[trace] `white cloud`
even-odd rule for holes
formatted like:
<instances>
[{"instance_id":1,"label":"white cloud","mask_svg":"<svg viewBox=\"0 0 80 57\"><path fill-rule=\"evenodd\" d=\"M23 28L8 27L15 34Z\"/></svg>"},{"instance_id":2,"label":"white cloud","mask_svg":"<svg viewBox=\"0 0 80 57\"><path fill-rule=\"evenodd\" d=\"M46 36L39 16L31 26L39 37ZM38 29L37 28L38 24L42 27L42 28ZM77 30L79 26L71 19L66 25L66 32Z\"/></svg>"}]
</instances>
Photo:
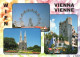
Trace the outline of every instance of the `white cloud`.
<instances>
[{"instance_id":1,"label":"white cloud","mask_svg":"<svg viewBox=\"0 0 80 57\"><path fill-rule=\"evenodd\" d=\"M78 26L80 26L80 19L79 19L78 20ZM78 18L80 18L80 16L78 17Z\"/></svg>"},{"instance_id":2,"label":"white cloud","mask_svg":"<svg viewBox=\"0 0 80 57\"><path fill-rule=\"evenodd\" d=\"M51 19L53 20L50 20L50 30L52 31L57 29L56 25L54 21L55 21L55 19Z\"/></svg>"},{"instance_id":3,"label":"white cloud","mask_svg":"<svg viewBox=\"0 0 80 57\"><path fill-rule=\"evenodd\" d=\"M54 20L56 19L52 19L52 22L56 21Z\"/></svg>"}]
</instances>

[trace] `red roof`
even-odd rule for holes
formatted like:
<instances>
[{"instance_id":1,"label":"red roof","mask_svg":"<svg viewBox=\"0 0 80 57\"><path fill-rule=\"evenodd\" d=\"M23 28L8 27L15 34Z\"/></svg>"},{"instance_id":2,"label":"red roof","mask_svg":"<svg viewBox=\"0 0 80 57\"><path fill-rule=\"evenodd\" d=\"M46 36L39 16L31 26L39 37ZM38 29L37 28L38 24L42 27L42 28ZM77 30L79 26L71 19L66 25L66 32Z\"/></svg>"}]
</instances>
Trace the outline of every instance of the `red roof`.
<instances>
[{"instance_id":1,"label":"red roof","mask_svg":"<svg viewBox=\"0 0 80 57\"><path fill-rule=\"evenodd\" d=\"M35 26L35 28L43 28L40 26Z\"/></svg>"},{"instance_id":2,"label":"red roof","mask_svg":"<svg viewBox=\"0 0 80 57\"><path fill-rule=\"evenodd\" d=\"M35 28L47 29L45 25L45 27L38 26L35 26Z\"/></svg>"},{"instance_id":3,"label":"red roof","mask_svg":"<svg viewBox=\"0 0 80 57\"><path fill-rule=\"evenodd\" d=\"M38 28L43 29L47 29L45 25L45 27L37 26L33 26L35 27L20 27L23 28Z\"/></svg>"}]
</instances>

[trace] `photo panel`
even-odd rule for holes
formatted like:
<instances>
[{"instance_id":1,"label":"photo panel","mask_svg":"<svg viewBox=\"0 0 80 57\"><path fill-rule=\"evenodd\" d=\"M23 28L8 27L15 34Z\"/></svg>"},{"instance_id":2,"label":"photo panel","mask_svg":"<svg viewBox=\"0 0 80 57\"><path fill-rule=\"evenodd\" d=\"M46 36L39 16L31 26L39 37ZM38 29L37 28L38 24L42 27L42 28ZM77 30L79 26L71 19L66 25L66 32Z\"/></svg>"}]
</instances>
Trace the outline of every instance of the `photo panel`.
<instances>
[{"instance_id":1,"label":"photo panel","mask_svg":"<svg viewBox=\"0 0 80 57\"><path fill-rule=\"evenodd\" d=\"M49 32L45 32L44 39L44 52L47 54L77 54L78 50L78 16L74 14L54 14L50 15L50 31Z\"/></svg>"},{"instance_id":2,"label":"photo panel","mask_svg":"<svg viewBox=\"0 0 80 57\"><path fill-rule=\"evenodd\" d=\"M40 28L42 32L45 32L50 30L50 7L48 3L33 3L35 4L31 3L20 3L16 4L13 4L12 9L12 20L13 18L12 23L13 28Z\"/></svg>"},{"instance_id":3,"label":"photo panel","mask_svg":"<svg viewBox=\"0 0 80 57\"><path fill-rule=\"evenodd\" d=\"M4 49L4 54L40 54L41 50L41 30L38 28L8 28L4 29L4 37L3 37L4 39L3 44L4 44L3 47L4 45L3 51Z\"/></svg>"}]
</instances>

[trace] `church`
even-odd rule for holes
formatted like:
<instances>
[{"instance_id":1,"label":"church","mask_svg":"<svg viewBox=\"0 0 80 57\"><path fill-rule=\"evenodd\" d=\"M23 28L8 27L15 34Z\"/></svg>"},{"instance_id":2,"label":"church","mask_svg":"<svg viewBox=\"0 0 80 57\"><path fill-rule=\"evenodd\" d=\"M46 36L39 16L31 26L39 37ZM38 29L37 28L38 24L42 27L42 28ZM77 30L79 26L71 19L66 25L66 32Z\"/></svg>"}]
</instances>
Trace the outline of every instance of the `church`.
<instances>
[{"instance_id":1,"label":"church","mask_svg":"<svg viewBox=\"0 0 80 57\"><path fill-rule=\"evenodd\" d=\"M27 46L26 35L26 31L24 35L24 40L22 40L22 33L20 31L20 37L19 46L19 50L26 50L27 52Z\"/></svg>"}]
</instances>

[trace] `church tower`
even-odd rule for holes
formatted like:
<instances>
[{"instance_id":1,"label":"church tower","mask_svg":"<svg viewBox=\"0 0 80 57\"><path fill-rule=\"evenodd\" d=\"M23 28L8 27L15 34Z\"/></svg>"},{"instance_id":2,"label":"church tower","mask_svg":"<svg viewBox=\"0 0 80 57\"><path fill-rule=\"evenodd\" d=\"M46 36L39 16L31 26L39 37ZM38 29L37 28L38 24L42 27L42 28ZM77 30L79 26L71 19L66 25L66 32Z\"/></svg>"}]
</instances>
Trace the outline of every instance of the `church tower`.
<instances>
[{"instance_id":1,"label":"church tower","mask_svg":"<svg viewBox=\"0 0 80 57\"><path fill-rule=\"evenodd\" d=\"M22 34L20 30L20 37L19 46L19 50L26 50L27 52L27 46L26 35L26 31L24 35L24 40L22 40Z\"/></svg>"}]
</instances>

